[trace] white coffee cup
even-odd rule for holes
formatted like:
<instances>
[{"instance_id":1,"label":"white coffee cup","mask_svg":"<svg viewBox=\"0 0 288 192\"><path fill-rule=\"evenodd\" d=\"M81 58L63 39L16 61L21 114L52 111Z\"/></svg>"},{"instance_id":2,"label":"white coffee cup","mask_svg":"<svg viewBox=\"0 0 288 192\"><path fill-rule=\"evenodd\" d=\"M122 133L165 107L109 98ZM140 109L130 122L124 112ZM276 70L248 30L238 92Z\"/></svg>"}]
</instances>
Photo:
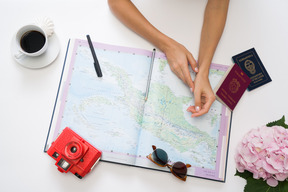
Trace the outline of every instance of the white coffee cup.
<instances>
[{"instance_id":1,"label":"white coffee cup","mask_svg":"<svg viewBox=\"0 0 288 192\"><path fill-rule=\"evenodd\" d=\"M16 36L16 46L18 50L14 55L16 59L20 59L24 56L35 57L39 56L44 53L47 49L48 45L48 36L45 31L40 26L33 24L29 24L31 25L26 25L22 27L17 31Z\"/></svg>"}]
</instances>

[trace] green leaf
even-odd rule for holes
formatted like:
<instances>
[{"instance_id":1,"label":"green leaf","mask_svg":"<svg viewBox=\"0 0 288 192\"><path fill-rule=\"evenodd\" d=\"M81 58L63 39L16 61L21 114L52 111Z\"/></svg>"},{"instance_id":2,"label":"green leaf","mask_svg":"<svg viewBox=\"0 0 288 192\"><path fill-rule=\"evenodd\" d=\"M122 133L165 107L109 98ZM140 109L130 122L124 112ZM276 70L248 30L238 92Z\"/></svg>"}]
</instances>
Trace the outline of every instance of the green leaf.
<instances>
[{"instance_id":1,"label":"green leaf","mask_svg":"<svg viewBox=\"0 0 288 192\"><path fill-rule=\"evenodd\" d=\"M272 187L267 184L263 179L255 179L253 178L253 174L250 172L245 170L243 173L241 173L236 170L236 172L235 176L238 176L243 178L246 179L247 182L245 188L244 187L244 192L287 192L288 190L288 181L284 181L280 182L279 183L276 187Z\"/></svg>"},{"instance_id":2,"label":"green leaf","mask_svg":"<svg viewBox=\"0 0 288 192\"><path fill-rule=\"evenodd\" d=\"M242 173L237 170L236 171L235 176L238 176L245 179L249 178L253 178L253 174L250 172L246 170Z\"/></svg>"},{"instance_id":3,"label":"green leaf","mask_svg":"<svg viewBox=\"0 0 288 192\"><path fill-rule=\"evenodd\" d=\"M272 187L267 184L263 179L259 179L249 178L247 179L247 183L244 189L244 192L278 192L279 190L275 189L279 187Z\"/></svg>"},{"instance_id":4,"label":"green leaf","mask_svg":"<svg viewBox=\"0 0 288 192\"><path fill-rule=\"evenodd\" d=\"M288 181L286 180L287 181L279 182L278 187L279 185L279 191L282 192L287 192L288 190Z\"/></svg>"},{"instance_id":5,"label":"green leaf","mask_svg":"<svg viewBox=\"0 0 288 192\"><path fill-rule=\"evenodd\" d=\"M277 126L281 126L287 129L288 129L288 125L286 124L285 123L285 117L283 114L282 118L276 121L271 122L266 125L268 127Z\"/></svg>"}]
</instances>

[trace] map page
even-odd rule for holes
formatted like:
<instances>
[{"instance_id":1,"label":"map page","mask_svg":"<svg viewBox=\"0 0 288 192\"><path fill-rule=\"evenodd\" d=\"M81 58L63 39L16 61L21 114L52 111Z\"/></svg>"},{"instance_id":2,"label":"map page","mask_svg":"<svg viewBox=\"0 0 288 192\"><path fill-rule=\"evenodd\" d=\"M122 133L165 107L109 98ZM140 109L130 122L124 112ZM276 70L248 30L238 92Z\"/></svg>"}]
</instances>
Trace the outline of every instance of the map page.
<instances>
[{"instance_id":1,"label":"map page","mask_svg":"<svg viewBox=\"0 0 288 192\"><path fill-rule=\"evenodd\" d=\"M146 89L150 67L152 51L104 44L92 42L103 74L101 78L97 77L94 67L92 55L87 40L73 39L69 44L61 78L45 148L48 150L49 146L57 137L65 127L69 127L94 146L102 151L102 161L106 161L170 172L167 167L159 167L145 157L152 152L152 144L166 151L171 163L179 161L193 165L188 170L188 175L203 178L220 181L225 181L226 165L230 126L231 113L224 105L217 101L214 102L209 112L201 117L191 118L191 113L186 111L189 106L194 104L194 99L190 89L171 71L164 53L156 52L149 89ZM215 64L211 64L209 78L213 90L227 71L228 66ZM192 79L195 79L195 73L191 72ZM144 101L147 93L148 99Z\"/></svg>"}]
</instances>

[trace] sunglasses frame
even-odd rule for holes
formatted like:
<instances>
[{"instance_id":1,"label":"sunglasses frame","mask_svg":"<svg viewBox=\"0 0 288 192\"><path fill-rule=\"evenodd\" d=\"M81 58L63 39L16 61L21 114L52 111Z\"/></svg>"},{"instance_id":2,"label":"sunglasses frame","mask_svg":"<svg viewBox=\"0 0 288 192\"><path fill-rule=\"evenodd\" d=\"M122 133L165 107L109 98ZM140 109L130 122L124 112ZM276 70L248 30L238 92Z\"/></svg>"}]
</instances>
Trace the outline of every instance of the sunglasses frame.
<instances>
[{"instance_id":1,"label":"sunglasses frame","mask_svg":"<svg viewBox=\"0 0 288 192\"><path fill-rule=\"evenodd\" d=\"M172 164L173 165L167 163L170 161L166 161L168 162L164 165L162 165L156 162L152 159L152 155L155 151L157 149L155 145L152 145L153 152L146 156L146 157L150 160L155 164L161 167L167 167L171 170L170 171L174 176L183 181L186 181L187 175L187 171L185 177L183 178L179 177L173 170L173 168L172 170L174 164L178 162L176 162ZM191 167L191 165L190 164L186 164L182 162L180 163L183 163L186 167L187 168ZM168 153L162 149L166 154ZM177 161L179 162L181 161Z\"/></svg>"}]
</instances>

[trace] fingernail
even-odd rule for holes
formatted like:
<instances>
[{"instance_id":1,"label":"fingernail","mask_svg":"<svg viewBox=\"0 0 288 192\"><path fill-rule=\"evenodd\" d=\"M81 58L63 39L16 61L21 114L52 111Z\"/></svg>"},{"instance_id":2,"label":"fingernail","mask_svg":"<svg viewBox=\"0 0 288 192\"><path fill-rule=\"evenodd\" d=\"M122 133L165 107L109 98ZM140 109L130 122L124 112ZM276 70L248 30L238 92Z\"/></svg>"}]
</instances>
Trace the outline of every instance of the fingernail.
<instances>
[{"instance_id":1,"label":"fingernail","mask_svg":"<svg viewBox=\"0 0 288 192\"><path fill-rule=\"evenodd\" d=\"M193 94L193 88L190 88L190 90Z\"/></svg>"},{"instance_id":2,"label":"fingernail","mask_svg":"<svg viewBox=\"0 0 288 192\"><path fill-rule=\"evenodd\" d=\"M195 69L195 72L198 72L199 70L197 66Z\"/></svg>"},{"instance_id":3,"label":"fingernail","mask_svg":"<svg viewBox=\"0 0 288 192\"><path fill-rule=\"evenodd\" d=\"M200 107L198 106L195 107L195 108L198 113L200 111Z\"/></svg>"}]
</instances>

